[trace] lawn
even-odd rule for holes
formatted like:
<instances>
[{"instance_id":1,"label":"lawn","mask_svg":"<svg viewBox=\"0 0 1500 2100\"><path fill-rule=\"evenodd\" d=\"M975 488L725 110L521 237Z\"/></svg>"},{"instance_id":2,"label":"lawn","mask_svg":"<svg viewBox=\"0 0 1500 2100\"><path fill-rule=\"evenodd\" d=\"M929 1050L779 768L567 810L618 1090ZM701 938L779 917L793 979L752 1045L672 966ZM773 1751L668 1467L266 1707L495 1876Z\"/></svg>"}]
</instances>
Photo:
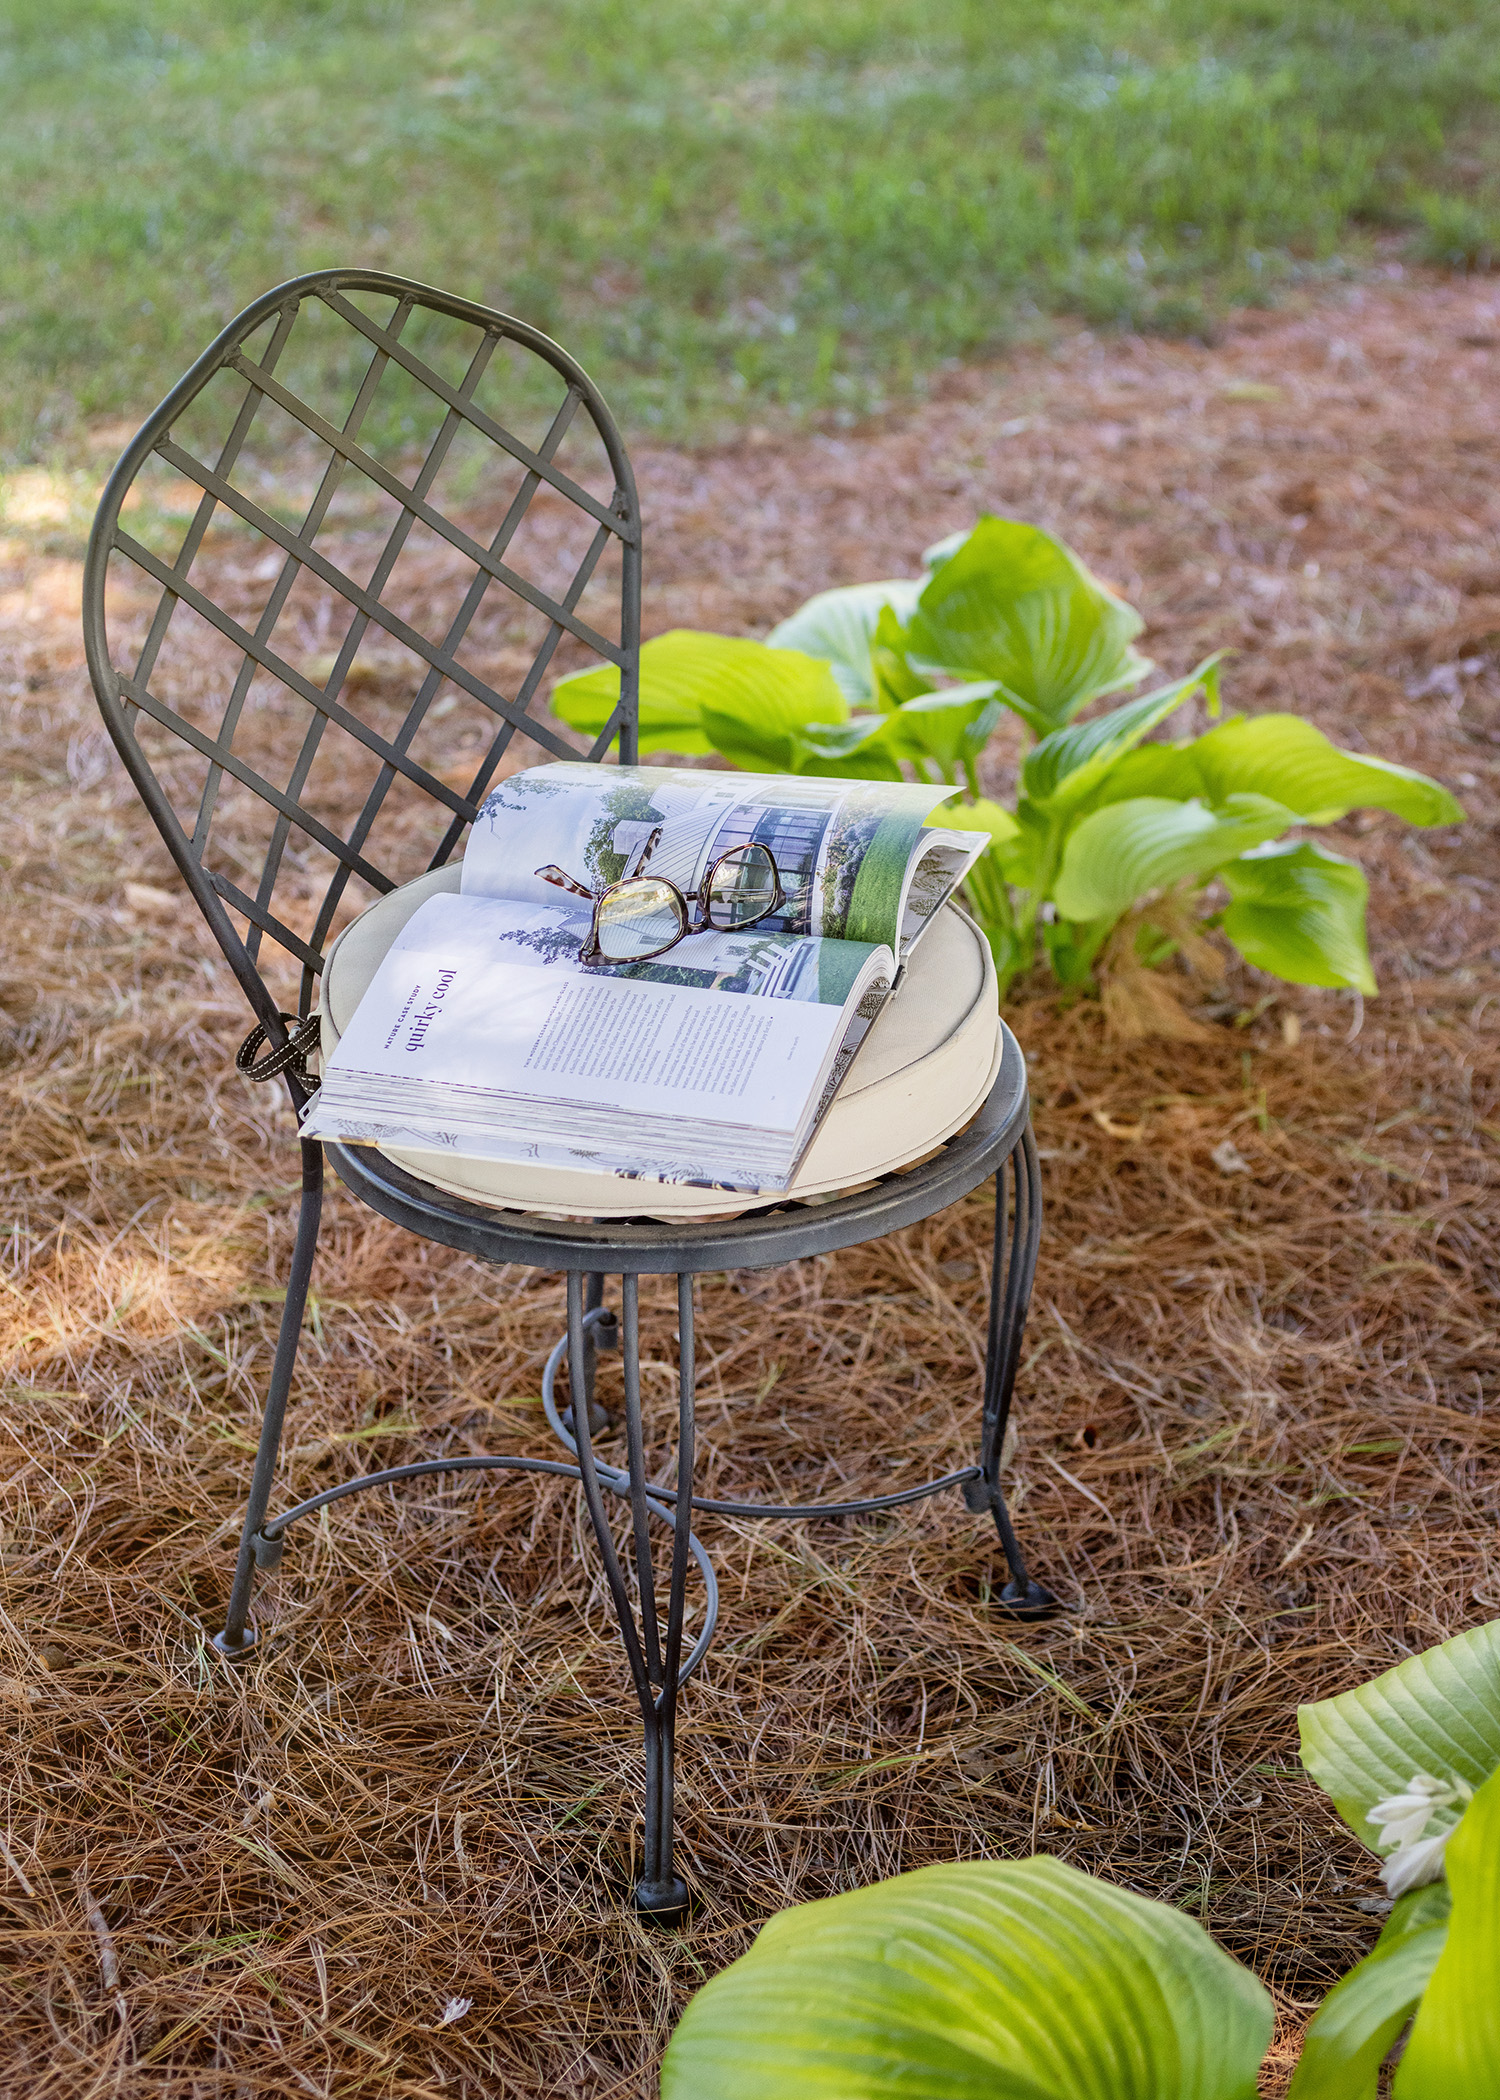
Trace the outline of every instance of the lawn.
<instances>
[{"instance_id":1,"label":"lawn","mask_svg":"<svg viewBox=\"0 0 1500 2100\"><path fill-rule=\"evenodd\" d=\"M502 0L9 0L0 30L0 467L90 468L244 300L281 277L336 262L387 266L500 304L560 335L597 374L630 427L692 437L744 417L847 419L918 386L945 360L987 357L1061 311L1181 337L1207 333L1225 304L1268 300L1289 283L1361 271L1381 250L1472 264L1500 244L1500 65L1489 10L1476 0L1226 0L724 0Z\"/></svg>"}]
</instances>

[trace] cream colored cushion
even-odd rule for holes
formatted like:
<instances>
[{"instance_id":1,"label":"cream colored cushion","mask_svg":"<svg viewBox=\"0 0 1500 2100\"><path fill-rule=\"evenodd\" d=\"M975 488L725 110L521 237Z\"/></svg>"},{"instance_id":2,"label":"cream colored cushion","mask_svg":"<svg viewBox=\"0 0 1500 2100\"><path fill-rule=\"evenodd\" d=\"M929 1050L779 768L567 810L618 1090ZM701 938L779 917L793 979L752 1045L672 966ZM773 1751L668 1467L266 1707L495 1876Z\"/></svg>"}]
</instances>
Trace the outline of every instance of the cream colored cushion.
<instances>
[{"instance_id":1,"label":"cream colored cushion","mask_svg":"<svg viewBox=\"0 0 1500 2100\"><path fill-rule=\"evenodd\" d=\"M600 1218L646 1215L666 1219L717 1216L793 1199L822 1197L863 1184L927 1155L975 1115L998 1074L1002 1046L996 980L988 944L971 919L951 905L941 912L914 951L901 986L878 1017L812 1143L789 1191L746 1199L698 1188L624 1181L606 1174L466 1158L433 1149L394 1148L385 1155L413 1175L472 1202L554 1216ZM433 895L459 890L461 869L455 864L416 879L380 900L347 927L328 952L322 979L322 1049L330 1054L392 942L420 905Z\"/></svg>"}]
</instances>

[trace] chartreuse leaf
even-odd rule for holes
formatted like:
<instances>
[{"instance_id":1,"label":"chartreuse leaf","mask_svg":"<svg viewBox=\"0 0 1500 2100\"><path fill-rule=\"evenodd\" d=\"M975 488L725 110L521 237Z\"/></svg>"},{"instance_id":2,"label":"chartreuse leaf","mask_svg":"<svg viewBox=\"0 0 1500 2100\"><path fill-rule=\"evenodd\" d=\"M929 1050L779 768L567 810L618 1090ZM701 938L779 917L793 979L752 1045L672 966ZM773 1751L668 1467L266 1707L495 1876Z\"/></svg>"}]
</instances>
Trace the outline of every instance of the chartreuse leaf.
<instances>
[{"instance_id":1,"label":"chartreuse leaf","mask_svg":"<svg viewBox=\"0 0 1500 2100\"><path fill-rule=\"evenodd\" d=\"M943 768L946 778L958 764L971 763L989 739L1004 710L993 681L988 680L932 692L903 701L889 716L892 749L911 759L931 758Z\"/></svg>"},{"instance_id":2,"label":"chartreuse leaf","mask_svg":"<svg viewBox=\"0 0 1500 2100\"><path fill-rule=\"evenodd\" d=\"M927 826L944 829L984 831L992 839L991 859L998 855L1003 861L1005 850L1021 836L1021 827L1015 815L993 801L982 798L971 802L949 802L934 810L925 820Z\"/></svg>"},{"instance_id":3,"label":"chartreuse leaf","mask_svg":"<svg viewBox=\"0 0 1500 2100\"><path fill-rule=\"evenodd\" d=\"M792 649L828 662L845 698L855 707L868 706L875 696L870 659L881 612L890 608L897 629L910 614L923 587L923 579L894 579L839 588L818 593L771 631L766 644L772 648Z\"/></svg>"},{"instance_id":4,"label":"chartreuse leaf","mask_svg":"<svg viewBox=\"0 0 1500 2100\"><path fill-rule=\"evenodd\" d=\"M723 680L701 704L700 720L711 747L741 767L779 772L897 780L902 777L891 747L892 716L864 715L845 720L831 712L820 717L812 711L827 707L830 699L843 707L827 667L795 652L765 650L764 656L783 659L790 669L785 677L767 677L759 666L755 678L738 685ZM800 667L812 667L822 678L809 680Z\"/></svg>"},{"instance_id":5,"label":"chartreuse leaf","mask_svg":"<svg viewBox=\"0 0 1500 2100\"><path fill-rule=\"evenodd\" d=\"M1052 894L1059 913L1070 921L1117 917L1145 896L1185 880L1205 877L1230 860L1287 829L1294 819L1283 806L1258 795L1233 795L1222 810L1209 810L1200 803L1143 797L1095 811L1081 821L1069 836Z\"/></svg>"},{"instance_id":6,"label":"chartreuse leaf","mask_svg":"<svg viewBox=\"0 0 1500 2100\"><path fill-rule=\"evenodd\" d=\"M1342 751L1311 723L1291 714L1273 713L1252 717L1236 716L1200 736L1190 748L1206 799L1219 804L1231 793L1257 793L1279 801L1305 822L1330 822L1355 808L1381 808L1421 826L1461 822L1465 812L1447 790L1421 774L1387 761Z\"/></svg>"},{"instance_id":7,"label":"chartreuse leaf","mask_svg":"<svg viewBox=\"0 0 1500 2100\"><path fill-rule=\"evenodd\" d=\"M1349 986L1371 996L1377 989L1364 934L1368 884L1360 866L1308 842L1263 846L1219 869L1233 900L1220 921L1222 931L1248 962L1289 982L1328 987Z\"/></svg>"},{"instance_id":8,"label":"chartreuse leaf","mask_svg":"<svg viewBox=\"0 0 1500 2100\"><path fill-rule=\"evenodd\" d=\"M966 543L972 528L960 528L925 549L921 558L924 571L929 575L950 559Z\"/></svg>"},{"instance_id":9,"label":"chartreuse leaf","mask_svg":"<svg viewBox=\"0 0 1500 2100\"><path fill-rule=\"evenodd\" d=\"M1022 791L1041 808L1053 814L1080 805L1129 750L1203 685L1216 691L1218 654L1207 659L1185 678L1088 721L1053 731L1032 748L1022 764Z\"/></svg>"},{"instance_id":10,"label":"chartreuse leaf","mask_svg":"<svg viewBox=\"0 0 1500 2100\"><path fill-rule=\"evenodd\" d=\"M1339 1982L1320 2005L1307 2031L1287 2100L1376 2100L1379 2069L1425 1991L1447 1938L1450 1901L1448 1885L1440 1882L1412 1891L1397 1901L1372 1952Z\"/></svg>"},{"instance_id":11,"label":"chartreuse leaf","mask_svg":"<svg viewBox=\"0 0 1500 2100\"><path fill-rule=\"evenodd\" d=\"M1033 525L986 516L931 575L906 626L910 657L969 679L994 678L1004 687L1006 700L1040 738L1067 722L1087 701L1138 679L1150 666L1130 645L1143 624L1139 615L1100 584L1065 546Z\"/></svg>"},{"instance_id":12,"label":"chartreuse leaf","mask_svg":"<svg viewBox=\"0 0 1500 2100\"><path fill-rule=\"evenodd\" d=\"M1047 1858L934 1867L782 1913L766 1924L748 1954L708 1983L688 2005L662 2066L661 2100L962 2100L1254 2100L1257 2068L1271 2031L1272 2005L1262 1986L1184 1915Z\"/></svg>"},{"instance_id":13,"label":"chartreuse leaf","mask_svg":"<svg viewBox=\"0 0 1500 2100\"><path fill-rule=\"evenodd\" d=\"M1330 822L1355 807L1382 808L1421 824L1458 822L1464 812L1448 791L1420 774L1384 761L1340 750L1311 724L1285 713L1253 717L1234 717L1190 742L1145 745L1117 760L1092 795L1096 806L1140 796L1157 795L1217 803L1233 792L1256 792L1281 802L1303 822Z\"/></svg>"},{"instance_id":14,"label":"chartreuse leaf","mask_svg":"<svg viewBox=\"0 0 1500 2100\"><path fill-rule=\"evenodd\" d=\"M1195 760L1193 741L1142 744L1116 758L1088 798L1094 808L1141 797L1208 800L1207 792Z\"/></svg>"},{"instance_id":15,"label":"chartreuse leaf","mask_svg":"<svg viewBox=\"0 0 1500 2100\"><path fill-rule=\"evenodd\" d=\"M1480 1787L1500 1764L1500 1621L1491 1621L1405 1661L1367 1684L1298 1710L1302 1764L1358 1838L1373 1850L1374 1827L1365 1820L1374 1805L1404 1792L1415 1773ZM1427 1834L1453 1827L1459 1811L1449 1807L1434 1809Z\"/></svg>"},{"instance_id":16,"label":"chartreuse leaf","mask_svg":"<svg viewBox=\"0 0 1500 2100\"><path fill-rule=\"evenodd\" d=\"M826 664L792 651L772 651L763 643L690 630L675 630L643 644L640 654L640 744L643 751L666 749L689 755L714 749L702 727L702 704L712 697L722 709L752 715L759 709L774 716L838 723L845 719L849 709ZM598 736L619 700L619 671L611 666L559 680L552 693L553 709L568 726Z\"/></svg>"},{"instance_id":17,"label":"chartreuse leaf","mask_svg":"<svg viewBox=\"0 0 1500 2100\"><path fill-rule=\"evenodd\" d=\"M1448 1936L1419 2007L1409 2041L1393 2082L1394 2100L1500 2100L1500 1773L1498 1769L1478 1790L1445 1850L1446 1871L1452 1906Z\"/></svg>"},{"instance_id":18,"label":"chartreuse leaf","mask_svg":"<svg viewBox=\"0 0 1500 2100\"><path fill-rule=\"evenodd\" d=\"M840 725L809 724L790 733L786 770L809 775L894 780L903 779L896 757L892 718L885 715L859 715ZM705 708L705 724L717 740L719 733L712 709ZM715 744L727 757L735 755L724 742Z\"/></svg>"},{"instance_id":19,"label":"chartreuse leaf","mask_svg":"<svg viewBox=\"0 0 1500 2100\"><path fill-rule=\"evenodd\" d=\"M664 750L694 756L712 749L701 729L699 699L703 683L705 651L702 646L723 638L678 630L644 644L641 652L639 739L642 752ZM568 726L597 738L619 702L620 670L607 665L558 680L551 695L552 708Z\"/></svg>"},{"instance_id":20,"label":"chartreuse leaf","mask_svg":"<svg viewBox=\"0 0 1500 2100\"><path fill-rule=\"evenodd\" d=\"M909 700L934 691L932 681L915 670L906 653L906 633L891 604L881 608L871 641L869 661L875 701L882 710L890 710Z\"/></svg>"},{"instance_id":21,"label":"chartreuse leaf","mask_svg":"<svg viewBox=\"0 0 1500 2100\"><path fill-rule=\"evenodd\" d=\"M826 663L791 650L774 650L759 642L679 629L644 644L641 653L641 747L700 752L723 747L707 719L708 710L740 749L752 746L774 768L780 762L772 755L790 731L812 723L837 727L846 720L849 708ZM559 682L553 693L553 706L568 725L599 733L618 697L618 674L611 669Z\"/></svg>"}]
</instances>

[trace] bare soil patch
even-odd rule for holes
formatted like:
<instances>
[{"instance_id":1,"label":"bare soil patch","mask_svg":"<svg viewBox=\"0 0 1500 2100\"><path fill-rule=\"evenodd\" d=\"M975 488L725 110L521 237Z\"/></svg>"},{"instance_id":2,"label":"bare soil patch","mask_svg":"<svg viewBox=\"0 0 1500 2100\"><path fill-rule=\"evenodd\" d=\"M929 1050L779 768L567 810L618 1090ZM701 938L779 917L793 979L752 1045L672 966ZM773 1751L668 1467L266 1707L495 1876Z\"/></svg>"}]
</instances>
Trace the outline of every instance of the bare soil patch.
<instances>
[{"instance_id":1,"label":"bare soil patch","mask_svg":"<svg viewBox=\"0 0 1500 2100\"><path fill-rule=\"evenodd\" d=\"M203 1650L225 1595L290 1240L296 1160L289 1113L229 1072L245 1019L99 731L76 637L77 564L13 541L0 551L0 693L8 780L0 978L7 1189L5 1622L5 2095L646 2095L676 2008L777 1906L941 1859L1047 1851L1187 1907L1276 1988L1284 2013L1279 2092L1307 2009L1377 1930L1379 1880L1296 1766L1294 1710L1500 1609L1495 1540L1495 1308L1500 710L1500 293L1484 281L1358 290L1294 316L1243 315L1214 348L1077 337L994 371L954 373L937 399L855 435L637 455L648 525L648 633L683 623L760 633L816 587L913 570L923 545L992 508L1057 529L1148 612L1150 651L1173 672L1228 641L1234 704L1303 709L1339 739L1437 773L1472 812L1462 831L1420 835L1379 817L1342 827L1369 871L1380 1000L1367 1008L1237 974L1210 1046L1108 1046L1097 1008L1022 986L1008 1013L1030 1056L1047 1205L1011 1484L1037 1572L1078 1607L1056 1625L1017 1628L989 1608L997 1550L955 1498L873 1523L755 1526L705 1519L725 1595L722 1639L685 1705L680 1806L684 1860L703 1902L684 1935L651 1934L621 1910L638 1816L639 1754L621 1657L573 1488L521 1477L361 1499L307 1528L262 1594L263 1660L233 1676ZM988 1251L979 1198L918 1230L799 1269L702 1281L704 1483L710 1493L875 1493L964 1461L973 1445ZM438 1450L549 1449L536 1393L563 1301L553 1278L488 1270L417 1244L335 1195L288 1431L284 1494ZM666 1449L672 1304L646 1294L647 1409Z\"/></svg>"}]
</instances>

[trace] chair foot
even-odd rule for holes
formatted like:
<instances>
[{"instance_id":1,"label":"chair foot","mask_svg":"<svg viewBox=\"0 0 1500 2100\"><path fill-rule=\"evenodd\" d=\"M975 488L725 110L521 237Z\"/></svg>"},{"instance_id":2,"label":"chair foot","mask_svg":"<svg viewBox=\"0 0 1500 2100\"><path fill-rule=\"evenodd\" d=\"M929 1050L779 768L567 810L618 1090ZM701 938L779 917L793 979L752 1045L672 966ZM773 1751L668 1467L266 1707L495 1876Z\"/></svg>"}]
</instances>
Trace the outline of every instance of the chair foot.
<instances>
[{"instance_id":1,"label":"chair foot","mask_svg":"<svg viewBox=\"0 0 1500 2100\"><path fill-rule=\"evenodd\" d=\"M673 1925L680 1923L686 1916L689 1905L689 1893L685 1883L675 1876L661 1881L641 1880L634 1890L634 1904L637 1912L654 1923Z\"/></svg>"},{"instance_id":2,"label":"chair foot","mask_svg":"<svg viewBox=\"0 0 1500 2100\"><path fill-rule=\"evenodd\" d=\"M1033 1621L1047 1618L1067 1610L1049 1590L1028 1576L1024 1583L1012 1578L991 1603L1005 1615L1018 1620Z\"/></svg>"},{"instance_id":3,"label":"chair foot","mask_svg":"<svg viewBox=\"0 0 1500 2100\"><path fill-rule=\"evenodd\" d=\"M209 1645L227 1661L237 1664L247 1662L257 1645L258 1636L254 1627L247 1624L236 1641L231 1642L225 1629L211 1636Z\"/></svg>"}]
</instances>

